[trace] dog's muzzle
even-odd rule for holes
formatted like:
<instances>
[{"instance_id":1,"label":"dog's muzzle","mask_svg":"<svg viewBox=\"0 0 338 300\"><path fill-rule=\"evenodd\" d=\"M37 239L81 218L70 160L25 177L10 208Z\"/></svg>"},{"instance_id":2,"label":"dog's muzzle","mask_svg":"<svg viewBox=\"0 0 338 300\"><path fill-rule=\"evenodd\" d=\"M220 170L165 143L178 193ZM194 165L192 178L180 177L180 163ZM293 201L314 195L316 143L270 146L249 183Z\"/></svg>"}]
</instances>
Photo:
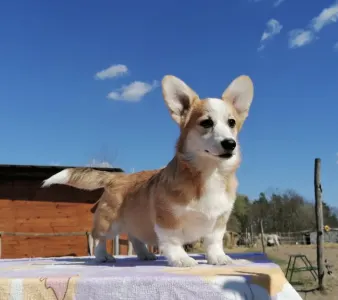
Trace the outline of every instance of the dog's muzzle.
<instances>
[{"instance_id":1,"label":"dog's muzzle","mask_svg":"<svg viewBox=\"0 0 338 300\"><path fill-rule=\"evenodd\" d=\"M233 151L236 147L236 141L234 139L228 138L229 139L225 139L221 141L221 145L224 150L228 153Z\"/></svg>"},{"instance_id":2,"label":"dog's muzzle","mask_svg":"<svg viewBox=\"0 0 338 300\"><path fill-rule=\"evenodd\" d=\"M217 155L218 154L214 154L210 152L207 150L205 150L205 152L215 157L224 158L222 159L227 159L231 158L234 154L234 152L233 151L229 152L225 152L221 154Z\"/></svg>"},{"instance_id":3,"label":"dog's muzzle","mask_svg":"<svg viewBox=\"0 0 338 300\"><path fill-rule=\"evenodd\" d=\"M233 152L229 152L227 153L223 153L225 154L218 155L218 157L228 159L232 157L233 156Z\"/></svg>"},{"instance_id":4,"label":"dog's muzzle","mask_svg":"<svg viewBox=\"0 0 338 300\"><path fill-rule=\"evenodd\" d=\"M231 138L228 138L221 141L221 145L224 150L224 153L220 155L217 155L221 158L229 159L230 158L233 156L235 148L236 148L236 142L235 140Z\"/></svg>"}]
</instances>

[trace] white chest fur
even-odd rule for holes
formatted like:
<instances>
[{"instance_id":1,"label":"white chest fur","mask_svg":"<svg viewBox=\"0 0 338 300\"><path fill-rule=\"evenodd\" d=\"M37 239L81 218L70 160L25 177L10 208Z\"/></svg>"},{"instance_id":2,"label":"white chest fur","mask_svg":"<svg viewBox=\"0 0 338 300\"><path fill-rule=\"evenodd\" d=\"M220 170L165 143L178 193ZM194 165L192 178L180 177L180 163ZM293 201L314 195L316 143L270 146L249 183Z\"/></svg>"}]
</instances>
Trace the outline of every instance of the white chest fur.
<instances>
[{"instance_id":1,"label":"white chest fur","mask_svg":"<svg viewBox=\"0 0 338 300\"><path fill-rule=\"evenodd\" d=\"M227 192L225 178L217 169L206 179L202 195L199 199L195 199L186 206L178 205L174 207L174 214L180 218L180 224L181 236L184 242L187 243L192 242L202 237L212 231L213 228L218 217L226 213L230 213L233 207L234 199L230 198Z\"/></svg>"}]
</instances>

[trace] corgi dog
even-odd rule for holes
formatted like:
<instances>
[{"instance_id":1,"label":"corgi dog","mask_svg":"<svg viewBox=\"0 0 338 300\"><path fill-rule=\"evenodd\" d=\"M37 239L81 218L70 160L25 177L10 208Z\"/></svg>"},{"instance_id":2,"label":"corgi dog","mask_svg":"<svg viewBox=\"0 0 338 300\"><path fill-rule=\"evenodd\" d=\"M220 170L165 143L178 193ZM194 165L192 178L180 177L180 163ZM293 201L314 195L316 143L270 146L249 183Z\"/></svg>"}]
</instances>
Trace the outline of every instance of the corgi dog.
<instances>
[{"instance_id":1,"label":"corgi dog","mask_svg":"<svg viewBox=\"0 0 338 300\"><path fill-rule=\"evenodd\" d=\"M223 238L226 231L226 225L233 208L238 184L236 176L236 171L240 164L241 158L238 134L248 114L253 98L254 88L250 77L243 75L234 79L219 98L211 98L201 99L186 83L174 76L166 75L161 82L164 100L172 118L180 126L180 134L177 141L175 154L171 161L163 169L143 171L131 174L106 172L85 168L71 168L63 170L43 182L43 188L55 184L65 184L76 188L90 190L104 188L104 192L98 202L94 215L92 237L98 241L94 253L98 262L115 261L114 257L106 252L106 239L112 239L121 232L127 233L138 258L144 260L153 260L157 257L149 252L145 244L156 245L167 259L170 267L191 267L197 265L197 261L188 255L182 245L203 239L207 263L215 265L231 264L231 258L224 253Z\"/></svg>"}]
</instances>

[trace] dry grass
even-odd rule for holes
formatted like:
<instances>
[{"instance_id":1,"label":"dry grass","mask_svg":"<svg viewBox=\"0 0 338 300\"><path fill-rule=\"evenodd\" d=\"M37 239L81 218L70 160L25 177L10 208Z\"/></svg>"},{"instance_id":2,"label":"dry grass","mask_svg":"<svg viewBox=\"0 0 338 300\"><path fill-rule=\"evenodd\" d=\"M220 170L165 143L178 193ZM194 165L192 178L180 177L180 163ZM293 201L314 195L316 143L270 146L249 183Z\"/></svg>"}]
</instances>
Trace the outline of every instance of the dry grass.
<instances>
[{"instance_id":1,"label":"dry grass","mask_svg":"<svg viewBox=\"0 0 338 300\"><path fill-rule=\"evenodd\" d=\"M310 292L301 292L300 294L304 300L338 300L338 244L334 243L330 244L325 244L324 256L328 261L329 264L333 265L332 270L333 274L328 276L326 268L325 273L324 281L326 290L322 293L318 291ZM307 256L313 266L317 266L316 257L316 245L283 245L278 248L274 247L267 247L266 249L268 257L274 262L280 266L284 273L286 271L289 255L302 254ZM302 283L302 285L295 286L296 290L310 290L318 286L309 272L303 272L301 273L294 273L292 281L297 281ZM237 247L239 248L227 249L225 251L229 253L240 252L259 252L263 250L260 247L252 248ZM195 252L200 252L201 249L195 249ZM301 268L301 264L297 263Z\"/></svg>"},{"instance_id":2,"label":"dry grass","mask_svg":"<svg viewBox=\"0 0 338 300\"><path fill-rule=\"evenodd\" d=\"M326 289L324 293L318 291L310 292L301 292L300 294L304 299L311 300L320 300L318 299L334 300L338 300L338 244L325 244L324 256L328 261L328 263L333 265L332 271L333 275L328 275L326 268L324 280ZM284 245L277 248L267 247L267 254L271 260L278 264L285 273L290 255L301 254L306 255L313 266L317 266L316 255L316 245ZM317 287L317 283L309 272L302 272L293 274L292 282L297 281L303 283L294 287L298 290L310 290ZM302 265L297 259L297 265L301 267ZM254 249L244 249L244 251L251 251ZM255 251L261 251L261 248L256 248ZM234 248L232 251L236 251Z\"/></svg>"}]
</instances>

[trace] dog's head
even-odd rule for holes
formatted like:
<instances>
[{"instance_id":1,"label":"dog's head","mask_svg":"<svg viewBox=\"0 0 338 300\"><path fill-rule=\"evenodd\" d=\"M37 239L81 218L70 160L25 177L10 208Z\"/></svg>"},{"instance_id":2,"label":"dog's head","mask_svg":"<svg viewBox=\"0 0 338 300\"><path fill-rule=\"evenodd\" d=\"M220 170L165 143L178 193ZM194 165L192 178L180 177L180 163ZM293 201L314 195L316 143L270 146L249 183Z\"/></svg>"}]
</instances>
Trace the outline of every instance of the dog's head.
<instances>
[{"instance_id":1,"label":"dog's head","mask_svg":"<svg viewBox=\"0 0 338 300\"><path fill-rule=\"evenodd\" d=\"M234 166L238 164L240 157L238 141L238 133L248 115L249 110L253 97L253 84L251 80L248 76L240 76L233 80L223 93L221 99L211 98L200 100L199 96L186 84L181 80L176 77L168 75L163 78L162 83L162 89L164 98L173 119L180 126L181 132L177 145L177 151L188 159L195 160L202 160L220 162L229 166Z\"/></svg>"}]
</instances>

